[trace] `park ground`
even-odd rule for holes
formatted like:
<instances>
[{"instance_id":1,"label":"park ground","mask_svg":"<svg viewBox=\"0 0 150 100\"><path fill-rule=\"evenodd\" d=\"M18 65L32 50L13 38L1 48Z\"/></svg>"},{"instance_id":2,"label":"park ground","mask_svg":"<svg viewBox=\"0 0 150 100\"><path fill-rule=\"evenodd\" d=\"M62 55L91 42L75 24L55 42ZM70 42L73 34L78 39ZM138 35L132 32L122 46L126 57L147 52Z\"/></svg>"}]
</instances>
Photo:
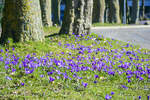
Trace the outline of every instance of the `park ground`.
<instances>
[{"instance_id":1,"label":"park ground","mask_svg":"<svg viewBox=\"0 0 150 100\"><path fill-rule=\"evenodd\" d=\"M104 37L93 33L89 35L83 35L81 37L74 35L71 36L67 35L52 35L53 33L57 33L59 30L59 28L51 27L53 28L45 28L46 38L44 42L35 42L17 43L13 43L10 39L5 47L1 47L0 56L0 95L0 99L38 99L43 98L47 99L64 100L62 99L69 100L71 99L76 100L110 100L108 99L117 100L125 100L140 99L145 100L149 98L150 94L150 50L148 49L133 45L134 44L124 42L114 39Z\"/></svg>"}]
</instances>

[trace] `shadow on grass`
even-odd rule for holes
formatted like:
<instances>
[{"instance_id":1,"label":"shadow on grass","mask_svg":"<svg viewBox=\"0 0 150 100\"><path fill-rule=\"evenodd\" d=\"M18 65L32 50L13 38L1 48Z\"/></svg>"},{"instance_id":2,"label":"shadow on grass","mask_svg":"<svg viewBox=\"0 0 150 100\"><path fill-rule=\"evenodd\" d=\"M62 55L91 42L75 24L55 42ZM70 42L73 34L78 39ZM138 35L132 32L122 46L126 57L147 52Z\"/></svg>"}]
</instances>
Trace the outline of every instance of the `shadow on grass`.
<instances>
[{"instance_id":1,"label":"shadow on grass","mask_svg":"<svg viewBox=\"0 0 150 100\"><path fill-rule=\"evenodd\" d=\"M70 34L58 33L52 33L54 34L46 35L45 38L53 37L58 36L60 36L69 35L70 37Z\"/></svg>"},{"instance_id":2,"label":"shadow on grass","mask_svg":"<svg viewBox=\"0 0 150 100\"><path fill-rule=\"evenodd\" d=\"M46 35L45 38L47 38L57 36L62 35L58 33L53 33L55 34Z\"/></svg>"}]
</instances>

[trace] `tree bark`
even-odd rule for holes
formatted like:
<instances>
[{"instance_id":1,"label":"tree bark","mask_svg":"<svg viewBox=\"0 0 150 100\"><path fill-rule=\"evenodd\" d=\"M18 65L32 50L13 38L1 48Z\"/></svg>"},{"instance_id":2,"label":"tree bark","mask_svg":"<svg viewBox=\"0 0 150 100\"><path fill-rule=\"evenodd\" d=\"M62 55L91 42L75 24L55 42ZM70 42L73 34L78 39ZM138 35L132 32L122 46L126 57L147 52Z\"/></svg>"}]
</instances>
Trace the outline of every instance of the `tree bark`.
<instances>
[{"instance_id":1,"label":"tree bark","mask_svg":"<svg viewBox=\"0 0 150 100\"><path fill-rule=\"evenodd\" d=\"M73 29L74 17L75 17L74 12L74 0L65 0L66 8L65 9L63 21L62 26L59 33L62 34L72 34L73 33Z\"/></svg>"},{"instance_id":2,"label":"tree bark","mask_svg":"<svg viewBox=\"0 0 150 100\"><path fill-rule=\"evenodd\" d=\"M97 23L98 21L100 23L104 23L104 19L105 5L105 0L93 0L93 18L92 19L93 23Z\"/></svg>"},{"instance_id":3,"label":"tree bark","mask_svg":"<svg viewBox=\"0 0 150 100\"><path fill-rule=\"evenodd\" d=\"M129 24L131 16L130 15L130 7L128 5L128 0L126 0L126 12L127 24Z\"/></svg>"},{"instance_id":4,"label":"tree bark","mask_svg":"<svg viewBox=\"0 0 150 100\"><path fill-rule=\"evenodd\" d=\"M14 42L17 42L22 41L22 42L31 40L34 41L42 41L44 38L44 34L42 25L41 14L40 5L39 0L5 0L5 5L3 10L2 27L2 34L0 39L0 43L2 44L6 42L7 42L8 38L12 38Z\"/></svg>"},{"instance_id":5,"label":"tree bark","mask_svg":"<svg viewBox=\"0 0 150 100\"><path fill-rule=\"evenodd\" d=\"M143 20L145 13L145 4L144 6L145 0L142 0L142 8L141 6L142 15L141 16Z\"/></svg>"},{"instance_id":6,"label":"tree bark","mask_svg":"<svg viewBox=\"0 0 150 100\"><path fill-rule=\"evenodd\" d=\"M64 33L71 34L73 33L77 35L85 34L89 34L90 32L92 20L92 16L93 2L92 0L67 0L66 2L66 6L65 13L61 29L59 33L62 34Z\"/></svg>"},{"instance_id":7,"label":"tree bark","mask_svg":"<svg viewBox=\"0 0 150 100\"><path fill-rule=\"evenodd\" d=\"M60 25L60 8L61 0L52 0L52 6L53 20L53 24L56 25L54 24Z\"/></svg>"},{"instance_id":8,"label":"tree bark","mask_svg":"<svg viewBox=\"0 0 150 100\"><path fill-rule=\"evenodd\" d=\"M89 34L91 31L92 23L92 19L93 5L93 0L85 0L84 14L84 30L83 35L84 33Z\"/></svg>"},{"instance_id":9,"label":"tree bark","mask_svg":"<svg viewBox=\"0 0 150 100\"><path fill-rule=\"evenodd\" d=\"M51 15L51 0L40 0L41 13L42 17L43 26L49 27L52 26Z\"/></svg>"},{"instance_id":10,"label":"tree bark","mask_svg":"<svg viewBox=\"0 0 150 100\"><path fill-rule=\"evenodd\" d=\"M120 17L122 23L123 22L124 10L124 0L119 0L120 13Z\"/></svg>"},{"instance_id":11,"label":"tree bark","mask_svg":"<svg viewBox=\"0 0 150 100\"><path fill-rule=\"evenodd\" d=\"M132 9L131 20L131 24L137 24L139 19L139 0L133 0L132 3Z\"/></svg>"},{"instance_id":12,"label":"tree bark","mask_svg":"<svg viewBox=\"0 0 150 100\"><path fill-rule=\"evenodd\" d=\"M121 23L120 18L120 13L119 15L120 9L119 4L119 0L109 0L108 2L109 12L109 16L108 14L109 20L109 22L112 23L119 23L117 24Z\"/></svg>"},{"instance_id":13,"label":"tree bark","mask_svg":"<svg viewBox=\"0 0 150 100\"><path fill-rule=\"evenodd\" d=\"M109 4L108 6L109 1L107 0L105 0L105 7L106 5L104 15L104 21L105 23L109 23Z\"/></svg>"}]
</instances>

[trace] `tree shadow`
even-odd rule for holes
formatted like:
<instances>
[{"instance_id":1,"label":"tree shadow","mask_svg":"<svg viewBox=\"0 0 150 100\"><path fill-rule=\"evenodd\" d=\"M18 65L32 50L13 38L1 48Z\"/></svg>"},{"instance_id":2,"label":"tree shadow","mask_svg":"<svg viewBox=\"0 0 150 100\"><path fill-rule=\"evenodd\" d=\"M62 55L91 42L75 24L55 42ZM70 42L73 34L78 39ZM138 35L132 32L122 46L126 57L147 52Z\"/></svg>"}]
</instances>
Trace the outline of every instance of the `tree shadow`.
<instances>
[{"instance_id":1,"label":"tree shadow","mask_svg":"<svg viewBox=\"0 0 150 100\"><path fill-rule=\"evenodd\" d=\"M54 37L55 36L59 36L61 34L57 33L53 33L55 34L46 35L45 38Z\"/></svg>"}]
</instances>

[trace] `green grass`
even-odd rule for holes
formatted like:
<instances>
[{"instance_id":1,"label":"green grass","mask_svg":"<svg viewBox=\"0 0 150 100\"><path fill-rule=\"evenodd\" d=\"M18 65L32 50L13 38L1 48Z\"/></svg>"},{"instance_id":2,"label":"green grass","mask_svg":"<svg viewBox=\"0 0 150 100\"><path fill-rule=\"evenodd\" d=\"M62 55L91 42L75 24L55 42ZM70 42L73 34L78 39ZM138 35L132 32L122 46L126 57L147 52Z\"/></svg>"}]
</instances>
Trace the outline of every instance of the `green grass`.
<instances>
[{"instance_id":1,"label":"green grass","mask_svg":"<svg viewBox=\"0 0 150 100\"><path fill-rule=\"evenodd\" d=\"M93 27L104 26L128 26L128 24L122 24L110 23L93 23L92 25Z\"/></svg>"},{"instance_id":2,"label":"green grass","mask_svg":"<svg viewBox=\"0 0 150 100\"><path fill-rule=\"evenodd\" d=\"M44 31L46 35L55 34L53 33L58 33L60 29L60 27L44 27Z\"/></svg>"},{"instance_id":3,"label":"green grass","mask_svg":"<svg viewBox=\"0 0 150 100\"><path fill-rule=\"evenodd\" d=\"M73 77L73 74L70 69L59 67L59 65L53 64L53 67L47 67L43 65L35 69L33 73L29 74L25 74L23 68L19 69L19 65L13 66L16 70L15 72L11 72L11 70L5 70L4 66L4 62L0 62L0 98L3 99L43 99L70 100L104 100L106 95L111 93L111 91L116 92L112 96L112 100L122 100L124 99L131 100L134 98L138 99L138 96L142 96L142 100L146 100L147 97L150 93L147 89L150 88L150 84L147 77L143 75L144 79L143 81L140 81L134 77L131 78L132 82L128 84L125 73L121 75L116 74L114 75L109 75L105 72L96 70L90 71L92 70L75 72L78 76L84 79L77 79ZM80 62L84 64L78 64L79 67L85 66L92 67L92 64L89 64L88 61L92 62L95 61L93 57L97 59L105 58L107 56L111 57L109 59L116 63L113 67L114 71L118 66L121 59L123 63L128 62L133 64L133 62L137 64L139 63L143 64L141 66L144 68L146 64L150 64L150 61L146 61L142 62L141 60L131 62L129 58L124 52L121 58L112 59L113 56L118 55L122 52L122 49L125 49L127 51L135 51L139 59L150 59L150 54L142 54L145 52L150 52L149 50L145 49L140 49L133 45L134 46L125 47L127 43L102 37L92 33L91 35L85 36L81 38L78 38L74 36L63 35L46 38L44 42L35 42L17 43L15 44L10 41L9 45L6 47L0 47L4 50L8 48L9 52L1 52L0 55L6 58L10 58L14 55L20 58L19 61L20 62L25 59L27 54L31 54L31 58L28 60L32 60L32 57L48 59L56 59L60 61L70 60L72 59L75 63ZM92 50L99 48L107 49L107 52L97 52L99 53L94 52L88 53L88 50L85 50L83 54L78 53L82 47L77 44L79 44L85 47L91 46ZM67 74L73 80L63 78L63 75L59 75L55 73L51 75L47 75L47 71L58 70L64 73L66 72ZM66 44L72 44L79 49L66 48ZM49 83L49 76L55 78L55 81ZM111 66L111 63L104 60L103 61L107 66ZM47 33L52 32L51 28L44 29ZM82 82L88 83L86 88L82 86ZM121 85L124 85L128 87L128 89L121 88ZM6 76L10 77L14 80L6 80ZM91 55L91 60L87 60L82 57L87 58ZM117 69L120 71L126 71L130 69ZM110 51L112 50L117 50L119 51L116 53ZM25 86L20 86L21 82L25 83ZM135 66L133 65L132 71L136 70ZM99 78L94 78L94 75L99 75ZM56 76L60 76L60 79L57 79ZM45 75L42 79L40 75ZM93 83L93 81L97 81L97 84ZM57 44L61 42L61 46ZM16 48L13 52L12 48ZM51 54L47 57L46 54ZM136 56L130 55L134 58ZM36 55L32 54L36 52ZM79 57L79 60L75 59ZM57 27L55 31L56 33ZM145 89L144 87L148 87ZM61 53L64 52L64 54Z\"/></svg>"}]
</instances>

